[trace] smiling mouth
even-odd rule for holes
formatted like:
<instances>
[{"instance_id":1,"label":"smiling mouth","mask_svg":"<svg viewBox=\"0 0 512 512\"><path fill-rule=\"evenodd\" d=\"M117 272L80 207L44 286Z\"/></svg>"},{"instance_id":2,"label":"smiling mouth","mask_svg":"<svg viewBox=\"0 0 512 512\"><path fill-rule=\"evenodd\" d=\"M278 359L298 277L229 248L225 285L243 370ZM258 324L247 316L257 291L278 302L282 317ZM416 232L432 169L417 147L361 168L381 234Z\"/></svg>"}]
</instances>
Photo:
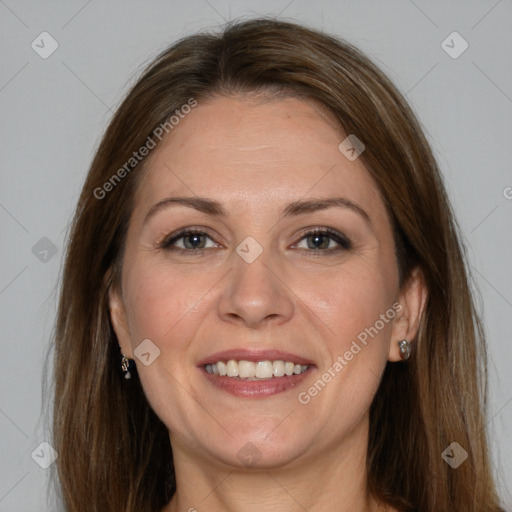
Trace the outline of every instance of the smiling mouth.
<instances>
[{"instance_id":1,"label":"smiling mouth","mask_svg":"<svg viewBox=\"0 0 512 512\"><path fill-rule=\"evenodd\" d=\"M292 362L294 361L274 360L263 360L255 362L244 360L235 360L231 359L226 361L219 361L216 363L203 365L205 370L208 374L226 377L241 381L261 381L299 375L307 371L311 365L303 365Z\"/></svg>"}]
</instances>

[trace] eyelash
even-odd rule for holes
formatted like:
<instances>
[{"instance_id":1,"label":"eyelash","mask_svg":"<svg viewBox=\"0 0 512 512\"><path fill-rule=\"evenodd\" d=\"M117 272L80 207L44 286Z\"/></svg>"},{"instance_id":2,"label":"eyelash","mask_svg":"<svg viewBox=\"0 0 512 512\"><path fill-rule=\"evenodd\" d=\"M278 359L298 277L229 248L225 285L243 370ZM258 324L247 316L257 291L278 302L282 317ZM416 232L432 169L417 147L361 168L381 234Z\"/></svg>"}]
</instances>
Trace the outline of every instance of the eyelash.
<instances>
[{"instance_id":1,"label":"eyelash","mask_svg":"<svg viewBox=\"0 0 512 512\"><path fill-rule=\"evenodd\" d=\"M330 228L316 228L304 233L299 240L296 245L301 241L312 236L326 236L340 245L336 248L324 249L298 249L302 252L307 252L314 256L331 255L343 251L349 250L353 247L350 240L342 234ZM159 248L168 251L178 252L180 254L187 254L202 255L212 248L186 249L172 247L177 241L187 236L194 235L200 236L204 235L213 240L204 230L193 228L186 228L176 233L171 235L165 239L159 244Z\"/></svg>"}]
</instances>

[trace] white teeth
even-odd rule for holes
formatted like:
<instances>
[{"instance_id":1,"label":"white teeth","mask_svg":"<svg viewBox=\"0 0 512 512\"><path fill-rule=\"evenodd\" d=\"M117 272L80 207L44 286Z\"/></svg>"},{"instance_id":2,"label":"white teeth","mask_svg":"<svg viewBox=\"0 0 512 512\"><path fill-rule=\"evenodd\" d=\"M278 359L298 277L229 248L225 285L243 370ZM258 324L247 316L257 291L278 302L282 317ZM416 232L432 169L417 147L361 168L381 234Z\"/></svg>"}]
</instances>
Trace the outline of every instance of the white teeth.
<instances>
[{"instance_id":1,"label":"white teeth","mask_svg":"<svg viewBox=\"0 0 512 512\"><path fill-rule=\"evenodd\" d=\"M227 376L230 377L237 377L239 374L239 366L237 362L233 360L229 360L227 363Z\"/></svg>"},{"instance_id":2,"label":"white teeth","mask_svg":"<svg viewBox=\"0 0 512 512\"><path fill-rule=\"evenodd\" d=\"M238 363L239 372L238 376L241 378L246 378L253 377L255 376L256 368L256 364L253 362L243 360Z\"/></svg>"},{"instance_id":3,"label":"white teeth","mask_svg":"<svg viewBox=\"0 0 512 512\"><path fill-rule=\"evenodd\" d=\"M219 375L224 376L227 374L227 366L224 362L220 361L217 363L217 367L219 374Z\"/></svg>"},{"instance_id":4,"label":"white teeth","mask_svg":"<svg viewBox=\"0 0 512 512\"><path fill-rule=\"evenodd\" d=\"M237 361L233 360L226 361L228 362L220 361L214 364L209 364L205 365L205 370L211 374L247 380L267 380L276 377L288 376L301 374L309 368L309 365L301 365L279 360L274 361L266 360L255 362L244 360Z\"/></svg>"},{"instance_id":5,"label":"white teeth","mask_svg":"<svg viewBox=\"0 0 512 512\"><path fill-rule=\"evenodd\" d=\"M285 365L283 361L278 360L273 362L273 375L276 377L281 377L285 375Z\"/></svg>"},{"instance_id":6,"label":"white teeth","mask_svg":"<svg viewBox=\"0 0 512 512\"><path fill-rule=\"evenodd\" d=\"M273 366L272 362L267 360L268 361L259 361L256 366L256 370L255 377L262 379L268 379L272 377L273 375Z\"/></svg>"}]
</instances>

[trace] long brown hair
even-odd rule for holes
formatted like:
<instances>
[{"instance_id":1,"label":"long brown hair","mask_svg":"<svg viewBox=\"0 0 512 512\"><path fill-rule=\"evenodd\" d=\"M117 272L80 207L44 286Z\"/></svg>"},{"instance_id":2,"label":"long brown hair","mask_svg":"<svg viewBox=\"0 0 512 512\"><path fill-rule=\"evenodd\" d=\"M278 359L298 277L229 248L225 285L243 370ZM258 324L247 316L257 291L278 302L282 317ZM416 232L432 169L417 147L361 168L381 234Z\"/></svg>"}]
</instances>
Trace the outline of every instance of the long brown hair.
<instances>
[{"instance_id":1,"label":"long brown hair","mask_svg":"<svg viewBox=\"0 0 512 512\"><path fill-rule=\"evenodd\" d=\"M433 154L411 109L389 79L363 54L348 43L296 24L267 19L257 19L228 25L221 33L204 33L182 39L158 56L128 93L110 123L93 160L77 206L66 255L55 335L55 395L53 424L60 492L68 511L77 512L155 512L167 504L176 488L168 431L148 404L134 367L131 381L121 377L119 347L109 317L107 297L110 286L119 286L124 242L135 190L148 161L143 161L113 183L112 179L153 131L192 98L199 101L221 95L261 92L311 98L330 111L338 121L342 134L355 134L367 147L360 157L379 188L393 223L401 284L416 266L422 270L429 293L412 357L406 364L388 364L371 408L368 454L368 485L376 497L402 510L434 511L463 510L467 512L499 510L488 454L485 426L486 400L486 354L484 338L469 288L465 249ZM454 470L440 456L450 443L457 442L468 454L467 460Z\"/></svg>"}]
</instances>

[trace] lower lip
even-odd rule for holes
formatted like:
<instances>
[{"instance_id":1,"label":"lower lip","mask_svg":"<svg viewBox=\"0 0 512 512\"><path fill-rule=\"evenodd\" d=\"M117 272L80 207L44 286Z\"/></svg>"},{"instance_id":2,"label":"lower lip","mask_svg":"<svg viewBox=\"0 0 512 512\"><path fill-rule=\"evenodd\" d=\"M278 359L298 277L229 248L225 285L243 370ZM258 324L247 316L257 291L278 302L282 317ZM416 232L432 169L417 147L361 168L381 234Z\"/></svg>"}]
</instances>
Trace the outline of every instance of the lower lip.
<instances>
[{"instance_id":1,"label":"lower lip","mask_svg":"<svg viewBox=\"0 0 512 512\"><path fill-rule=\"evenodd\" d=\"M295 375L272 378L267 380L255 381L247 381L229 377L210 374L202 367L203 374L209 382L219 389L227 392L239 397L252 398L260 398L272 396L293 389L307 377L313 369L311 365L305 372Z\"/></svg>"}]
</instances>

